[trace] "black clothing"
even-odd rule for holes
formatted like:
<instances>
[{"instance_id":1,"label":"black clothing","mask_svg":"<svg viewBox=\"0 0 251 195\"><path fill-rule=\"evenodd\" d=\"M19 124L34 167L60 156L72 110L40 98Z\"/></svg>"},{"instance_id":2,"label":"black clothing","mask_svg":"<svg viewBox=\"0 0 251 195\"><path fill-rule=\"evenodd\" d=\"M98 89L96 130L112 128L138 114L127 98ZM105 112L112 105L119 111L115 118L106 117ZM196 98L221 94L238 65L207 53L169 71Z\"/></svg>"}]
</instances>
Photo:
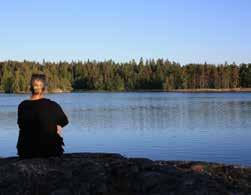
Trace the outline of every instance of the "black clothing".
<instances>
[{"instance_id":1,"label":"black clothing","mask_svg":"<svg viewBox=\"0 0 251 195\"><path fill-rule=\"evenodd\" d=\"M67 117L63 111L59 104L54 101L47 98L43 98L35 100L23 100L18 106L18 116L17 123L19 127L19 135L17 145L16 145L18 153L17 154L22 158L40 157L59 156L63 154L64 150L62 146L64 145L63 139L57 132L57 125L60 125L62 127L66 126L69 122Z\"/></svg>"}]
</instances>

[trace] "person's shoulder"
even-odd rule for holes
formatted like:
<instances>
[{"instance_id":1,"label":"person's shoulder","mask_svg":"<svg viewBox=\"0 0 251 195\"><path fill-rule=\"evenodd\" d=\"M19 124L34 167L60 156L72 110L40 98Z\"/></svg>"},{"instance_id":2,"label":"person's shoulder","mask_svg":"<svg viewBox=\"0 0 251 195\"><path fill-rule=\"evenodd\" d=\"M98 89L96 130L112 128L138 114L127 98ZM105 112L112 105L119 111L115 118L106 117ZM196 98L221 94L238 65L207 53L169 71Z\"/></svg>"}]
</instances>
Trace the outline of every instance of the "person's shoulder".
<instances>
[{"instance_id":1,"label":"person's shoulder","mask_svg":"<svg viewBox=\"0 0 251 195\"><path fill-rule=\"evenodd\" d=\"M54 100L48 99L47 99L49 103L50 101L50 104L56 107L57 107L61 106Z\"/></svg>"},{"instance_id":2,"label":"person's shoulder","mask_svg":"<svg viewBox=\"0 0 251 195\"><path fill-rule=\"evenodd\" d=\"M19 108L25 105L27 101L28 100L23 100L19 103L18 108Z\"/></svg>"},{"instance_id":3,"label":"person's shoulder","mask_svg":"<svg viewBox=\"0 0 251 195\"><path fill-rule=\"evenodd\" d=\"M52 104L59 104L54 100L50 99L46 99Z\"/></svg>"}]
</instances>

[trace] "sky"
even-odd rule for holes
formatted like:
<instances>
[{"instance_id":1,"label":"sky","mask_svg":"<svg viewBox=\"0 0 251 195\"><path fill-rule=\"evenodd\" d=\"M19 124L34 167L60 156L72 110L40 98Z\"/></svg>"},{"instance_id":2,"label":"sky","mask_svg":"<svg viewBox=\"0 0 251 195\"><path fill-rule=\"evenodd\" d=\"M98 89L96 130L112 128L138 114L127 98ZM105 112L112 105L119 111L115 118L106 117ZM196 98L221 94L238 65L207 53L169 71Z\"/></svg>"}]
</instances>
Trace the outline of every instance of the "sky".
<instances>
[{"instance_id":1,"label":"sky","mask_svg":"<svg viewBox=\"0 0 251 195\"><path fill-rule=\"evenodd\" d=\"M251 0L122 0L44 0L40 1L34 0L0 0L0 61L9 60L31 60L40 61L44 59L48 61L96 60L100 61L112 59L119 62L123 62L142 57L146 59L153 58L163 58L183 64L204 62L217 64L224 63L251 63Z\"/></svg>"}]
</instances>

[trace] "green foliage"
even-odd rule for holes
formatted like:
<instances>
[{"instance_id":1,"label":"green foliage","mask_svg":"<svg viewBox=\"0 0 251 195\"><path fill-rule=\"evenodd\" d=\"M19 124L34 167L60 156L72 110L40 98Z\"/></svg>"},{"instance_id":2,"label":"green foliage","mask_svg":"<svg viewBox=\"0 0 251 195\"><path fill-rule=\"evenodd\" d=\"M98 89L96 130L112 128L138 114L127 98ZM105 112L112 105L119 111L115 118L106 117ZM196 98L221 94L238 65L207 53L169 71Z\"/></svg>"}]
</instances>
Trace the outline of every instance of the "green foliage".
<instances>
[{"instance_id":1,"label":"green foliage","mask_svg":"<svg viewBox=\"0 0 251 195\"><path fill-rule=\"evenodd\" d=\"M251 87L251 64L242 64L241 63L239 72L240 80L240 85L243 87Z\"/></svg>"},{"instance_id":2,"label":"green foliage","mask_svg":"<svg viewBox=\"0 0 251 195\"><path fill-rule=\"evenodd\" d=\"M171 90L174 89L197 89L210 88L214 89L244 87L251 87L251 64L242 64L238 66L234 63L230 64L224 64L216 65L204 63L205 64L190 64L182 66L180 64L161 59L146 59L140 58L138 63L134 60L122 63L116 63L111 60L98 62L94 61L62 62L48 62L44 61L40 64L36 62L28 61L19 62L17 61L8 61L0 62L0 90L9 93L29 92L29 83L32 73L45 73L47 77L49 92L59 88L64 91L81 90L106 90L121 91L143 89Z\"/></svg>"}]
</instances>

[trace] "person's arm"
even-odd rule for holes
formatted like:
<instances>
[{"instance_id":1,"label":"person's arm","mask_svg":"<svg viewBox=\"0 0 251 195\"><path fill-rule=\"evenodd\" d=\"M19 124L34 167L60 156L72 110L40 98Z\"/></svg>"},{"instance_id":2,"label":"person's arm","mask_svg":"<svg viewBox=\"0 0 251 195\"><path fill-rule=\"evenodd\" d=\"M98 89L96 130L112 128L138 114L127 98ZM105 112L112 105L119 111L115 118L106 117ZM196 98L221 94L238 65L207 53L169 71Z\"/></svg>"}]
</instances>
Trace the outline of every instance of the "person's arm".
<instances>
[{"instance_id":1,"label":"person's arm","mask_svg":"<svg viewBox=\"0 0 251 195\"><path fill-rule=\"evenodd\" d=\"M17 118L17 123L20 129L22 129L23 126L22 125L23 120L22 117L22 109L21 111L22 105L20 104L18 105Z\"/></svg>"},{"instance_id":2,"label":"person's arm","mask_svg":"<svg viewBox=\"0 0 251 195\"><path fill-rule=\"evenodd\" d=\"M22 133L23 129L23 121L24 123L23 118L22 107L21 102L18 106L17 115L17 122L19 129L19 133L17 142L16 147L17 148L19 149L20 147L20 145L22 141L23 137Z\"/></svg>"},{"instance_id":3,"label":"person's arm","mask_svg":"<svg viewBox=\"0 0 251 195\"><path fill-rule=\"evenodd\" d=\"M57 128L60 130L59 131L69 123L68 118L64 112L59 104L56 104L56 108L57 112L56 111L57 117L56 116L57 120L57 126L61 126Z\"/></svg>"}]
</instances>

